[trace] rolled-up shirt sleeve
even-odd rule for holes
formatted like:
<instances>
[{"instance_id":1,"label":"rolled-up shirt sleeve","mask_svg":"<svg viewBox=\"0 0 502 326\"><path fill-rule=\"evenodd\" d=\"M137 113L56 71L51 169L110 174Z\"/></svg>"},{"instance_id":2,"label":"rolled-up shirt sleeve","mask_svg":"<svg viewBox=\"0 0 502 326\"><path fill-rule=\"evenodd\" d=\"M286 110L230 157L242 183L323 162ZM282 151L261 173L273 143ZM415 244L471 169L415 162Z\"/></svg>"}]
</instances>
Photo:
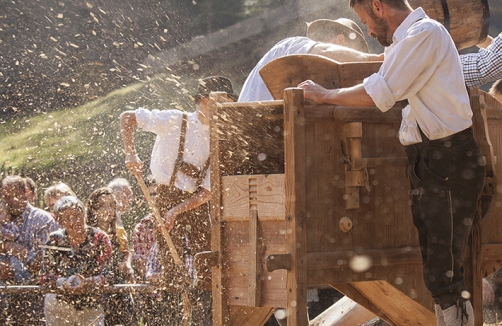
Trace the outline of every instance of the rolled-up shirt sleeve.
<instances>
[{"instance_id":1,"label":"rolled-up shirt sleeve","mask_svg":"<svg viewBox=\"0 0 502 326\"><path fill-rule=\"evenodd\" d=\"M166 132L166 130L169 130L169 125L176 124L179 120L181 116L182 112L175 110L160 110L154 109L150 111L150 110L143 108L139 108L135 110L135 115L138 127L145 131L153 132L158 135Z\"/></svg>"},{"instance_id":2,"label":"rolled-up shirt sleeve","mask_svg":"<svg viewBox=\"0 0 502 326\"><path fill-rule=\"evenodd\" d=\"M373 100L378 108L384 112L388 110L397 102L411 97L417 94L428 81L434 73L436 68L435 62L443 55L436 50L439 48L435 43L438 39L442 42L447 42L450 40L444 39L437 28L429 24L422 24L415 28L413 26L408 35L388 49L385 54L385 59L379 71L363 80L363 85L366 91Z\"/></svg>"}]
</instances>

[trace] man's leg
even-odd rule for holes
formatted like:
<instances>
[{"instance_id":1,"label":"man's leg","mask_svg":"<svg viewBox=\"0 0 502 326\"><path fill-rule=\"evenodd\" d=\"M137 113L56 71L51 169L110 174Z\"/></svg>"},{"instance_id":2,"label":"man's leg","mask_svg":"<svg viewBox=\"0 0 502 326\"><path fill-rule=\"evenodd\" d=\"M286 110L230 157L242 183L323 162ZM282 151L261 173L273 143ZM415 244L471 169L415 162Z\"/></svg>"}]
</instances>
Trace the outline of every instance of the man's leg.
<instances>
[{"instance_id":1,"label":"man's leg","mask_svg":"<svg viewBox=\"0 0 502 326\"><path fill-rule=\"evenodd\" d=\"M477 201L482 189L484 178L484 168L479 150L471 135L462 133L463 137L456 137L447 141L435 141L406 148L409 158L408 176L411 184L412 198L412 211L414 222L417 227L422 251L424 280L427 287L444 313L449 307L456 307L465 318L469 311L470 303L465 302L467 296L462 294L465 289L463 269L463 259L477 205Z\"/></svg>"}]
</instances>

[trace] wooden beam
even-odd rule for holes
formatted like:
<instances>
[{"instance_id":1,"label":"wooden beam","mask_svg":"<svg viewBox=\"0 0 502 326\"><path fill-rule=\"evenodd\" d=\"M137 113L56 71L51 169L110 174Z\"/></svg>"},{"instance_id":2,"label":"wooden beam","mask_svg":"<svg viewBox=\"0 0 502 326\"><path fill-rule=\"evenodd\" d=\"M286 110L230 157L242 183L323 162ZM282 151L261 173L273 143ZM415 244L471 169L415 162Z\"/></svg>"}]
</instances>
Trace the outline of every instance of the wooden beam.
<instances>
[{"instance_id":1,"label":"wooden beam","mask_svg":"<svg viewBox=\"0 0 502 326\"><path fill-rule=\"evenodd\" d=\"M216 266L212 268L212 312L213 324L217 326L227 325L230 317L224 290L224 277L222 257L223 250L222 245L221 193L221 181L219 155L220 155L219 144L218 122L218 108L216 103L226 101L226 94L222 92L210 94L210 99L209 103L211 124L210 125L210 169L211 191L210 211L211 225L211 251L218 254L218 262Z\"/></svg>"},{"instance_id":2,"label":"wooden beam","mask_svg":"<svg viewBox=\"0 0 502 326\"><path fill-rule=\"evenodd\" d=\"M386 266L409 265L422 265L422 259L419 247L406 247L404 248L370 249L352 251L342 250L344 251L313 252L307 253L307 268L315 270L318 269L341 269L348 268L352 258L356 256L367 256L371 261L373 266Z\"/></svg>"},{"instance_id":3,"label":"wooden beam","mask_svg":"<svg viewBox=\"0 0 502 326\"><path fill-rule=\"evenodd\" d=\"M306 203L305 184L306 180L305 173L305 122L303 102L303 90L298 88L289 88L284 91L284 143L285 165L285 193L286 215L286 250L290 252L292 259L292 269L287 274L287 298L288 326L308 326L306 291L307 287L306 242Z\"/></svg>"},{"instance_id":4,"label":"wooden beam","mask_svg":"<svg viewBox=\"0 0 502 326\"><path fill-rule=\"evenodd\" d=\"M436 319L434 313L395 288L386 281L372 281L368 282L354 282L349 285L333 285L343 293L373 312L382 319L393 325L401 326L410 325L436 325ZM343 290L348 290L346 294ZM370 303L368 306L368 300Z\"/></svg>"}]
</instances>

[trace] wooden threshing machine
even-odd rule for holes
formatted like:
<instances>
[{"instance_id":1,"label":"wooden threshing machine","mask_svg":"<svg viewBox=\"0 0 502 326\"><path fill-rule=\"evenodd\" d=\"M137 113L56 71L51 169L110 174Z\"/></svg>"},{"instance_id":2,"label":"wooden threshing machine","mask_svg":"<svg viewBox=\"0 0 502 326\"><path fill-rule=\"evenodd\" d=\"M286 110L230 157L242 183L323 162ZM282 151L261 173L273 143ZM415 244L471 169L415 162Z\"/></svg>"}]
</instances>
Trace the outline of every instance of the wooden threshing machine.
<instances>
[{"instance_id":1,"label":"wooden threshing machine","mask_svg":"<svg viewBox=\"0 0 502 326\"><path fill-rule=\"evenodd\" d=\"M400 103L384 114L376 107L338 107L305 103L301 89L289 88L306 79L311 79L330 89L355 85L377 70L381 63L341 63L315 56L299 55L275 59L260 72L276 101L244 103L226 103L218 92L211 94L211 129L212 251L199 257L212 267L213 325L263 325L276 308L287 308L288 325L308 325L306 288L331 286L392 325L435 325L432 300L423 282L421 260L417 233L413 225L409 204L409 184L405 176L406 156L397 136L401 120ZM499 268L502 261L502 187L496 185L496 175L502 175L502 164L496 162L502 155L502 105L481 90L470 90L474 119L474 131L486 161L487 175L482 202L484 217L476 218L466 259L466 276L471 297L476 313L476 325L482 325L482 304L481 279ZM487 34L478 30L478 39L462 47L479 43Z\"/></svg>"}]
</instances>

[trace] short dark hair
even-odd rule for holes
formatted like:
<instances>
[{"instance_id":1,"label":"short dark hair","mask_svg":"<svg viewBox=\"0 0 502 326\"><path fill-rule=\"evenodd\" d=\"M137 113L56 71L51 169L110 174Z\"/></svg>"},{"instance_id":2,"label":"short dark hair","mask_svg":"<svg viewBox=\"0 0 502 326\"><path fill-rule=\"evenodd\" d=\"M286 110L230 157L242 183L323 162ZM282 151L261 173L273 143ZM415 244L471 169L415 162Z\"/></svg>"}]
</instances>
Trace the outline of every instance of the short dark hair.
<instances>
[{"instance_id":1,"label":"short dark hair","mask_svg":"<svg viewBox=\"0 0 502 326\"><path fill-rule=\"evenodd\" d=\"M502 95L502 79L495 81L492 85L489 91L489 94L493 96L498 95Z\"/></svg>"},{"instance_id":2,"label":"short dark hair","mask_svg":"<svg viewBox=\"0 0 502 326\"><path fill-rule=\"evenodd\" d=\"M60 198L59 198L55 204L54 205L54 214L59 217L60 214L67 209L71 209L76 210L82 213L83 215L85 212L85 208L83 203L75 196L64 196Z\"/></svg>"},{"instance_id":3,"label":"short dark hair","mask_svg":"<svg viewBox=\"0 0 502 326\"><path fill-rule=\"evenodd\" d=\"M403 10L409 8L409 5L408 0L380 0L381 3L384 3L395 9ZM349 4L350 8L355 8L353 7L357 4L364 7L368 10L371 6L371 1L373 0L349 0Z\"/></svg>"}]
</instances>

